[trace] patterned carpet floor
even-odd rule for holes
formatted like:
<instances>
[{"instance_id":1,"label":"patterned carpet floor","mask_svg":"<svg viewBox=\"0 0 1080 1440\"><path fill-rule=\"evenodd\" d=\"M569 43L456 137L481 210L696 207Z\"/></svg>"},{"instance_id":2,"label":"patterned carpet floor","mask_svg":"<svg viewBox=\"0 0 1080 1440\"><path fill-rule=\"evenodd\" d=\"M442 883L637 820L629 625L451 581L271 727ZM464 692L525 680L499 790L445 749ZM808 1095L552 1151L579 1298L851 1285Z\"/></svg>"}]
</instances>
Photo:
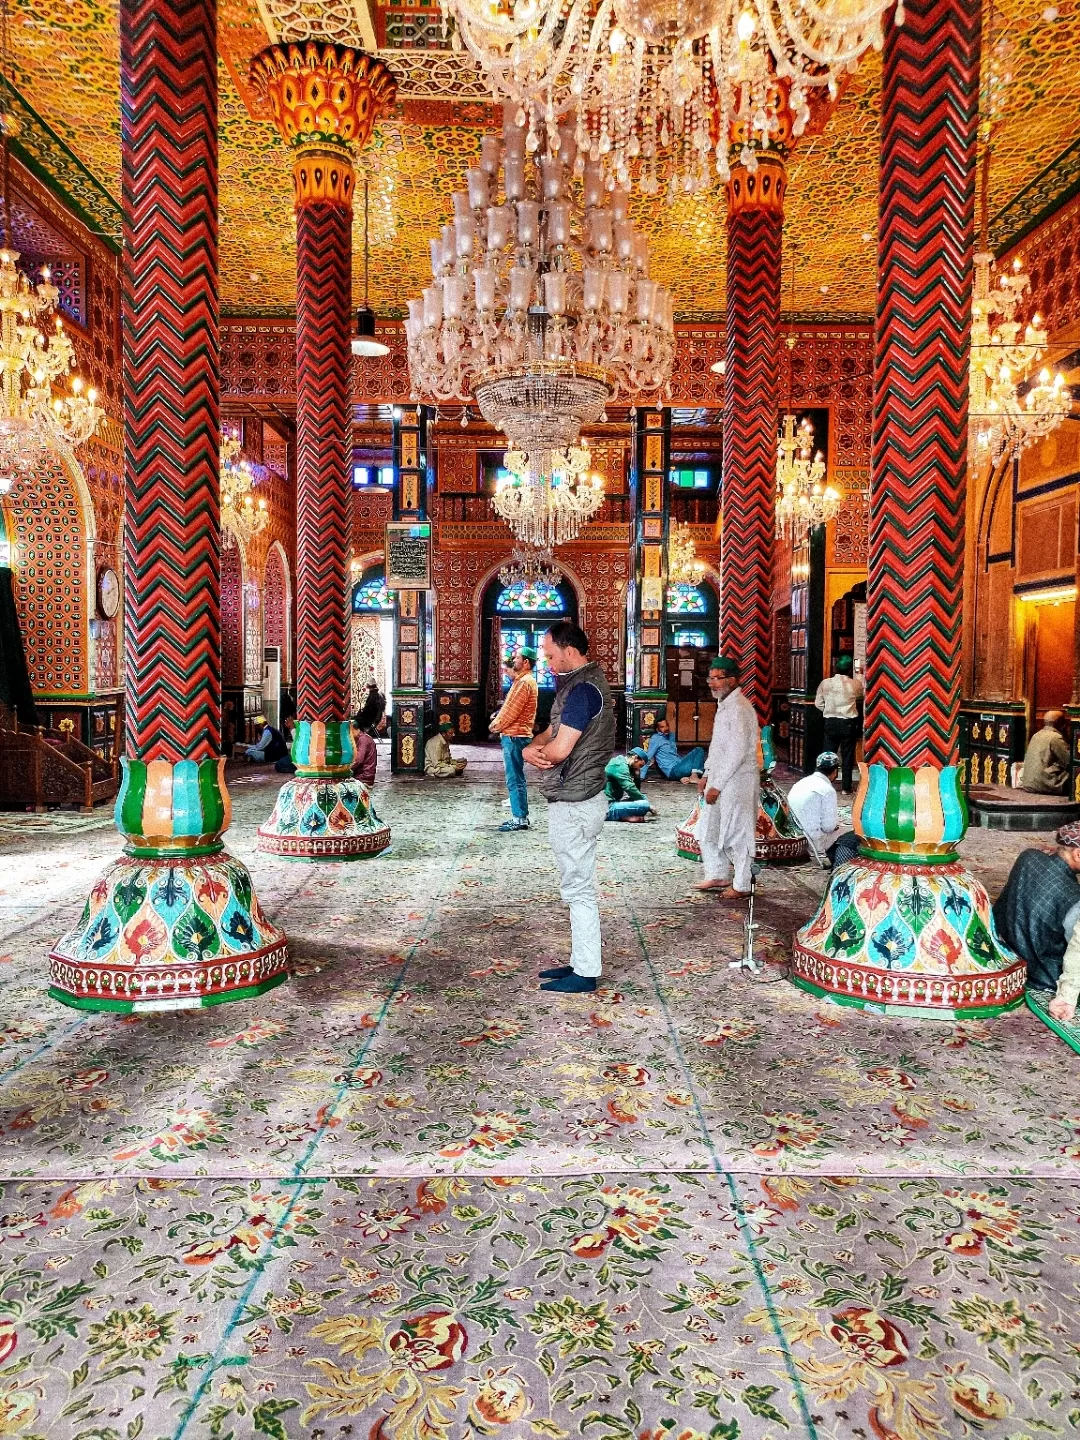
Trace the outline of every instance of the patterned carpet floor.
<instances>
[{"instance_id":1,"label":"patterned carpet floor","mask_svg":"<svg viewBox=\"0 0 1080 1440\"><path fill-rule=\"evenodd\" d=\"M653 785L660 825L605 827L600 861L606 976L593 997L542 995L535 972L568 956L569 936L543 828L503 836L499 752L474 749L463 781L381 781L378 799L395 841L383 858L346 867L296 866L254 853L255 828L273 804L272 777L237 768L230 848L250 865L263 906L288 930L296 968L288 984L256 1001L170 1016L122 1019L69 1012L44 997L45 955L120 842L110 825L76 831L62 821L0 836L0 1434L63 1440L252 1436L416 1440L585 1436L597 1440L848 1440L996 1435L1011 1440L1080 1433L1080 1061L1025 1008L997 1021L957 1024L884 1019L812 1000L783 977L789 933L811 913L823 879L813 868L767 871L759 883L761 977L729 969L742 947L742 912L691 889L700 872L674 855L673 827L689 808L683 787ZM964 857L995 893L1025 837L972 833Z\"/></svg>"}]
</instances>

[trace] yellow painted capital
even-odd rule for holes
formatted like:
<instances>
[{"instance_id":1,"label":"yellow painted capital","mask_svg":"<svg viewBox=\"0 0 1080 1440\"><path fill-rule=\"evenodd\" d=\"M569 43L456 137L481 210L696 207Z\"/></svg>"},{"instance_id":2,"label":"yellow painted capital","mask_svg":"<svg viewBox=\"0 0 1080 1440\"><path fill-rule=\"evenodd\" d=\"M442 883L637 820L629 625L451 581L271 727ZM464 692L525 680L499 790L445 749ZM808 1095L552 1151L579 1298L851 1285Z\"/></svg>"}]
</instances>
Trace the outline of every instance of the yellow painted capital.
<instances>
[{"instance_id":1,"label":"yellow painted capital","mask_svg":"<svg viewBox=\"0 0 1080 1440\"><path fill-rule=\"evenodd\" d=\"M364 147L369 140L375 121L396 99L397 82L383 61L362 51L324 41L311 41L271 46L256 54L250 63L250 78L268 102L274 122L288 144L299 147L317 146L326 151L338 149L348 164L347 146Z\"/></svg>"},{"instance_id":2,"label":"yellow painted capital","mask_svg":"<svg viewBox=\"0 0 1080 1440\"><path fill-rule=\"evenodd\" d=\"M296 210L316 202L336 204L351 211L355 179L355 174L350 154L344 146L322 143L296 144L294 159L294 202Z\"/></svg>"},{"instance_id":3,"label":"yellow painted capital","mask_svg":"<svg viewBox=\"0 0 1080 1440\"><path fill-rule=\"evenodd\" d=\"M757 168L752 173L743 165L732 166L728 186L728 217L750 210L768 211L782 216L787 184L786 163L778 156L767 153L758 156Z\"/></svg>"}]
</instances>

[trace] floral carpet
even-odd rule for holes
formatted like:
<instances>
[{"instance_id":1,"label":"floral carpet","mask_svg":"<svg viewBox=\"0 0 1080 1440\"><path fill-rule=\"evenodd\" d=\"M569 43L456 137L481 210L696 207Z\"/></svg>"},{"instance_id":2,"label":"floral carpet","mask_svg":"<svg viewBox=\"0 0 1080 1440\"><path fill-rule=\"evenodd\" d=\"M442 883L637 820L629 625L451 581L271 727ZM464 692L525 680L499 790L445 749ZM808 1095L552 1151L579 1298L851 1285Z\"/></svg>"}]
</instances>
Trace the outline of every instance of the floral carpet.
<instances>
[{"instance_id":1,"label":"floral carpet","mask_svg":"<svg viewBox=\"0 0 1080 1440\"><path fill-rule=\"evenodd\" d=\"M536 970L566 959L570 941L543 829L503 836L499 752L475 749L464 781L381 781L377 801L395 836L384 857L346 867L301 867L254 853L254 829L272 807L273 781L260 771L236 771L231 849L250 865L263 906L289 933L296 969L288 985L254 1001L172 1016L118 1018L69 1012L44 997L45 955L120 842L111 830L4 833L0 864L0 1435L80 1440L239 1436L443 1440L482 1436L658 1440L984 1436L1015 1440L1080 1433L1080 1089L1076 1056L1028 1011L964 1024L885 1019L812 1000L783 978L788 934L810 914L823 880L812 867L766 873L759 883L759 978L728 969L743 945L741 912L691 888L700 873L674 856L673 827L687 809L685 788L653 785L660 825L606 827L600 851L606 975L594 996L549 996L536 989ZM994 892L1024 837L973 834L965 856Z\"/></svg>"}]
</instances>

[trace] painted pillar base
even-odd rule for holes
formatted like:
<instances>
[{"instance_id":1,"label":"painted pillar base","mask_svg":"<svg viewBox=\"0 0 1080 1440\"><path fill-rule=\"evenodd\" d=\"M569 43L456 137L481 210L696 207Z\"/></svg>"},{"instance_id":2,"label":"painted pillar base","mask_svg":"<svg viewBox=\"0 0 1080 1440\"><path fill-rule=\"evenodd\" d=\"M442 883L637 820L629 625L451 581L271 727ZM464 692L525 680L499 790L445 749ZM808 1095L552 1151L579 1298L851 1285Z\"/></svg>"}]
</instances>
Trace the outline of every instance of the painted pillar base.
<instances>
[{"instance_id":1,"label":"painted pillar base","mask_svg":"<svg viewBox=\"0 0 1080 1440\"><path fill-rule=\"evenodd\" d=\"M51 997L79 1009L135 1013L196 1008L257 996L287 979L288 951L285 935L262 914L247 868L223 849L219 838L231 815L223 778L224 760L138 762L125 759L115 815L128 840L128 851L107 869L94 887L77 924L50 951Z\"/></svg>"},{"instance_id":2,"label":"painted pillar base","mask_svg":"<svg viewBox=\"0 0 1080 1440\"><path fill-rule=\"evenodd\" d=\"M806 839L798 832L785 801L771 781L763 781L756 823L755 860L764 863L802 863L810 857ZM697 800L689 817L676 828L676 851L682 858L701 862L700 844L697 838L697 825L704 807L702 800Z\"/></svg>"},{"instance_id":3,"label":"painted pillar base","mask_svg":"<svg viewBox=\"0 0 1080 1440\"><path fill-rule=\"evenodd\" d=\"M380 854L390 845L390 828L380 821L372 809L369 787L351 776L354 753L350 722L298 722L297 726L291 753L298 773L280 789L271 817L258 831L258 849L290 859L313 861L362 859Z\"/></svg>"},{"instance_id":4,"label":"painted pillar base","mask_svg":"<svg viewBox=\"0 0 1080 1440\"><path fill-rule=\"evenodd\" d=\"M912 769L864 766L853 818L862 843L858 859L834 872L815 916L796 935L792 965L794 983L812 993L889 1014L949 1020L994 1016L1016 1007L1023 999L1027 967L997 937L987 892L954 855L966 828L967 812L957 767Z\"/></svg>"}]
</instances>

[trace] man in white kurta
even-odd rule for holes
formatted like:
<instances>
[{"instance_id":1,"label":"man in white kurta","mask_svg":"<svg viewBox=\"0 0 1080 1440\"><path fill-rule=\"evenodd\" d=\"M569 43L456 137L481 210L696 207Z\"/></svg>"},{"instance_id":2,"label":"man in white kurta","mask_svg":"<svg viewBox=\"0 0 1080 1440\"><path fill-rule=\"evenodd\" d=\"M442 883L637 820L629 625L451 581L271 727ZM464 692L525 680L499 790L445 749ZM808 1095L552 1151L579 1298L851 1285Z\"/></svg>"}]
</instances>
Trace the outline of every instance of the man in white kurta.
<instances>
[{"instance_id":1,"label":"man in white kurta","mask_svg":"<svg viewBox=\"0 0 1080 1440\"><path fill-rule=\"evenodd\" d=\"M729 657L719 656L712 663L708 684L718 703L704 774L698 786L706 804L698 833L705 875L699 890L727 890L738 896L750 893L760 784L759 730L756 712L739 687L736 664Z\"/></svg>"}]
</instances>

